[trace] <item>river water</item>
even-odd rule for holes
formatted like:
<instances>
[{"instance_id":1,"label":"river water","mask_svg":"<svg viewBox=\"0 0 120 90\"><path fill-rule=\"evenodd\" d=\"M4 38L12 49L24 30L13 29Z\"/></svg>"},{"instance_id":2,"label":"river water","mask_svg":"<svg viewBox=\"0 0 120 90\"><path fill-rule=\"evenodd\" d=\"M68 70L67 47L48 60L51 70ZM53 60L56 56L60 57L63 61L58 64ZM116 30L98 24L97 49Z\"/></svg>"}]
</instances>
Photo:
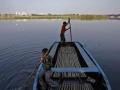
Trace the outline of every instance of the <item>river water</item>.
<instances>
[{"instance_id":1,"label":"river water","mask_svg":"<svg viewBox=\"0 0 120 90\"><path fill-rule=\"evenodd\" d=\"M8 87L18 87L22 85L25 80L30 74L34 68L35 63L39 60L40 53L42 48L46 47L49 48L51 44L55 41L60 41L59 36L61 25L63 20L0 20L0 90L5 90L7 86ZM119 75L120 77L120 69L119 71L120 65L120 21L118 20L103 20L97 21L99 20L86 21L76 20L72 20L71 22L73 41L77 41L82 42L84 46L88 49L96 60L101 66L108 78L113 90L119 90L119 86L120 80ZM71 41L70 40L69 30L65 33L67 41Z\"/></svg>"}]
</instances>

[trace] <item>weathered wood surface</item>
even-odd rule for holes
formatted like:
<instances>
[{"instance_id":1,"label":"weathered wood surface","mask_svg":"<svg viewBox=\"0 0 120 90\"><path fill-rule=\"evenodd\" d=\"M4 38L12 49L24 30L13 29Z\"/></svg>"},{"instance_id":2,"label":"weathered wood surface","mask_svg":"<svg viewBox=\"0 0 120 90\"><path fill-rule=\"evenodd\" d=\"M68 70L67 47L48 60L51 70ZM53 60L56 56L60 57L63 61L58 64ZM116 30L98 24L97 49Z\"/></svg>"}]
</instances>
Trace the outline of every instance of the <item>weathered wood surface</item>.
<instances>
[{"instance_id":1,"label":"weathered wood surface","mask_svg":"<svg viewBox=\"0 0 120 90\"><path fill-rule=\"evenodd\" d=\"M58 50L57 61L55 67L81 67L80 63L79 62L77 54L74 47L68 46L63 46L65 47L60 47L59 52ZM66 80L63 80L63 81L58 88L58 90L94 90L91 84L86 82L81 82L80 79L82 77L86 77L85 73L62 73L62 77L67 78L76 78L77 76L78 80L68 80L70 79ZM54 73L53 77L60 77L60 73ZM54 90L53 88L49 88L49 90Z\"/></svg>"}]
</instances>

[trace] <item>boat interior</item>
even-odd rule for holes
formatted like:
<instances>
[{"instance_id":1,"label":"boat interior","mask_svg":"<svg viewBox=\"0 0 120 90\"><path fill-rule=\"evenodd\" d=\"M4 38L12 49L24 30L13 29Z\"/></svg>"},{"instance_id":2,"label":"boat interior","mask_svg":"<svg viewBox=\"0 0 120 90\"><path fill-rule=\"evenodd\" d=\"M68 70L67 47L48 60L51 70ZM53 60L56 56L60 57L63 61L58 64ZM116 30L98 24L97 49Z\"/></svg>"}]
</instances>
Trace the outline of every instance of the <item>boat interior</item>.
<instances>
[{"instance_id":1,"label":"boat interior","mask_svg":"<svg viewBox=\"0 0 120 90\"><path fill-rule=\"evenodd\" d=\"M48 85L47 86L47 90L80 90L108 90L107 87L107 86L102 74L100 73L99 69L96 65L91 59L89 55L84 51L83 47L80 43L70 42L60 43L62 42L57 42L53 44L50 49L49 54L50 55L53 57L53 62L52 60L53 66L51 69L52 73L52 77L51 78L55 81L59 83L59 87L55 88L51 87ZM42 90L41 87L42 87L38 82L37 88L38 90ZM44 76L42 76L38 78L44 78ZM39 83L39 80L38 81Z\"/></svg>"}]
</instances>

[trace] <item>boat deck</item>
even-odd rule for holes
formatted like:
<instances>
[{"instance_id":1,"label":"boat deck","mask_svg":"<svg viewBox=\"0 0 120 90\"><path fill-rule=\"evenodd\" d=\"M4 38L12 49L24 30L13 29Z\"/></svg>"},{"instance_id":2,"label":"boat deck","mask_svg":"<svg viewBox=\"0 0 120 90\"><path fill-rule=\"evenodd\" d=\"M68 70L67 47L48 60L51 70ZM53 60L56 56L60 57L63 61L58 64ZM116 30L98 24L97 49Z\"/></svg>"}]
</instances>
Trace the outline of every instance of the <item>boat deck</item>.
<instances>
[{"instance_id":1,"label":"boat deck","mask_svg":"<svg viewBox=\"0 0 120 90\"><path fill-rule=\"evenodd\" d=\"M64 74L63 72L61 77L60 75L62 74L56 72L53 74L53 78L56 78L63 77L61 78L62 80L62 81L59 86L58 89L59 90L94 90L91 84L92 83L84 82L80 79L82 78L86 78L86 74L84 73L75 73L77 72L73 73L74 72L66 73L64 71ZM72 67L77 68L82 66L80 62L80 57L79 59L75 48L76 47L74 47L70 45L65 45L67 46L60 46L59 50L58 51L57 57L56 60L57 58L56 62L55 67L62 68L60 67L65 68L68 67L66 68ZM55 90L57 89L51 88L49 86L48 90Z\"/></svg>"},{"instance_id":2,"label":"boat deck","mask_svg":"<svg viewBox=\"0 0 120 90\"><path fill-rule=\"evenodd\" d=\"M60 47L59 52L58 50L57 61L55 67L80 67L81 66L78 59L77 54L74 48L75 47L68 46L64 46L66 47Z\"/></svg>"},{"instance_id":3,"label":"boat deck","mask_svg":"<svg viewBox=\"0 0 120 90\"><path fill-rule=\"evenodd\" d=\"M90 83L81 83L78 81L64 81L59 87L57 90L94 90ZM56 88L50 88L49 86L48 90L56 90Z\"/></svg>"}]
</instances>

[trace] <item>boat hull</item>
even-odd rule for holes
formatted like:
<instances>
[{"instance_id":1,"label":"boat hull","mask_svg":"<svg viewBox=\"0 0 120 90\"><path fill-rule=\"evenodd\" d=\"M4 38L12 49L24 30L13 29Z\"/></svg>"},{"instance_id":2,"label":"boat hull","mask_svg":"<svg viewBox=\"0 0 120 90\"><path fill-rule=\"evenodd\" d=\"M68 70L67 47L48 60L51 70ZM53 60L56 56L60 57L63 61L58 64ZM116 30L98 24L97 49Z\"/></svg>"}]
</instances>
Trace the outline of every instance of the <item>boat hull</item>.
<instances>
[{"instance_id":1,"label":"boat hull","mask_svg":"<svg viewBox=\"0 0 120 90\"><path fill-rule=\"evenodd\" d=\"M57 87L57 89L62 90L112 90L108 80L105 74L98 63L96 61L92 56L82 44L78 42L67 42L63 43L59 42L56 42L50 47L49 52L49 56L50 54L53 58L52 63L53 63L53 67L51 68L51 72L53 73L51 77L53 80L58 82L59 83L59 87ZM40 65L36 74L33 85L33 90L42 90L41 87L42 87L39 83L39 79L43 77L41 75L43 68L43 64L40 64ZM49 85L45 88L48 90L56 90L56 89L49 86Z\"/></svg>"}]
</instances>

